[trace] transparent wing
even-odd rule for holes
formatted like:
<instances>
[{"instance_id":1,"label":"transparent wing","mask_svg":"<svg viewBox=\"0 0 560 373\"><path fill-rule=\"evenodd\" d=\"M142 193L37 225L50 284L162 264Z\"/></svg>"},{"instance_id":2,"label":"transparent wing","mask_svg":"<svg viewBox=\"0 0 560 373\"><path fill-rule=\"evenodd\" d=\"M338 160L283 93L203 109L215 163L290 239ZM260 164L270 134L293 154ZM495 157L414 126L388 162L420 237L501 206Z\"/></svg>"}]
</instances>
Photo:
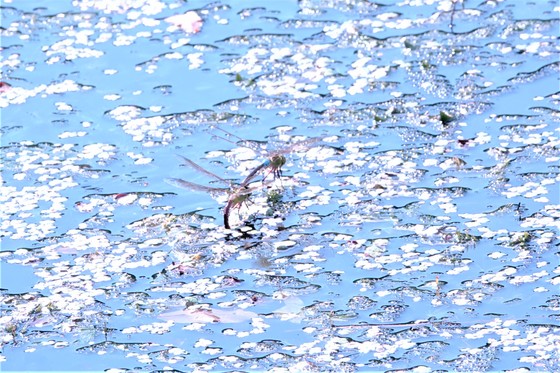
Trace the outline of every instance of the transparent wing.
<instances>
[{"instance_id":1,"label":"transparent wing","mask_svg":"<svg viewBox=\"0 0 560 373\"><path fill-rule=\"evenodd\" d=\"M178 155L182 159L183 163L189 166L197 171L210 177L225 184L231 184L229 181L207 170L193 161L185 157Z\"/></svg>"},{"instance_id":2,"label":"transparent wing","mask_svg":"<svg viewBox=\"0 0 560 373\"><path fill-rule=\"evenodd\" d=\"M167 178L163 180L170 185L190 190L203 192L210 193L214 193L218 194L229 193L231 190L228 188L222 188L210 187L190 182L182 179L176 178Z\"/></svg>"},{"instance_id":3,"label":"transparent wing","mask_svg":"<svg viewBox=\"0 0 560 373\"><path fill-rule=\"evenodd\" d=\"M231 143L249 148L255 150L262 150L263 144L266 144L266 142L261 142L253 140L247 140L240 137L217 126L213 126L213 128L222 132L228 137L236 139L236 141L232 141L227 138L215 135L215 137L220 138ZM269 156L276 154L286 154L291 152L304 150L308 148L312 145L323 140L319 137L315 137L296 142L278 150L269 152Z\"/></svg>"},{"instance_id":4,"label":"transparent wing","mask_svg":"<svg viewBox=\"0 0 560 373\"><path fill-rule=\"evenodd\" d=\"M299 141L289 145L277 151L272 152L272 154L287 154L293 152L301 151L305 150L309 148L313 145L323 140L322 139L321 137L313 137L315 138L311 138Z\"/></svg>"},{"instance_id":5,"label":"transparent wing","mask_svg":"<svg viewBox=\"0 0 560 373\"><path fill-rule=\"evenodd\" d=\"M258 152L263 152L267 142L258 141L254 140L247 140L240 137L217 126L211 127L224 133L226 137L223 137L218 135L214 135L215 138L218 138L233 144L251 149ZM236 139L234 141L230 140L230 138Z\"/></svg>"}]
</instances>

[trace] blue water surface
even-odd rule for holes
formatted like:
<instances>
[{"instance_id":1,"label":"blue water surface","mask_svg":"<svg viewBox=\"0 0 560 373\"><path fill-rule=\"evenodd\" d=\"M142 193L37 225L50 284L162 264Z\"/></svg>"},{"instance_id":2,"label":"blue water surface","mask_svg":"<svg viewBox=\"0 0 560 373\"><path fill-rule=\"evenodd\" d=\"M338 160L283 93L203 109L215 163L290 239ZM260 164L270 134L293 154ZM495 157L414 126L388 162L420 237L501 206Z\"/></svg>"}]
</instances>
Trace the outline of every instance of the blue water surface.
<instances>
[{"instance_id":1,"label":"blue water surface","mask_svg":"<svg viewBox=\"0 0 560 373\"><path fill-rule=\"evenodd\" d=\"M233 2L156 0L120 1L9 1L2 4L0 85L2 183L0 225L0 364L2 371L364 371L558 371L560 367L560 266L558 244L560 220L560 172L558 2L385 1L253 1ZM285 157L281 177L274 178L273 168L260 166L274 155ZM199 185L181 190L172 179L179 179ZM210 172L190 167L182 155Z\"/></svg>"}]
</instances>

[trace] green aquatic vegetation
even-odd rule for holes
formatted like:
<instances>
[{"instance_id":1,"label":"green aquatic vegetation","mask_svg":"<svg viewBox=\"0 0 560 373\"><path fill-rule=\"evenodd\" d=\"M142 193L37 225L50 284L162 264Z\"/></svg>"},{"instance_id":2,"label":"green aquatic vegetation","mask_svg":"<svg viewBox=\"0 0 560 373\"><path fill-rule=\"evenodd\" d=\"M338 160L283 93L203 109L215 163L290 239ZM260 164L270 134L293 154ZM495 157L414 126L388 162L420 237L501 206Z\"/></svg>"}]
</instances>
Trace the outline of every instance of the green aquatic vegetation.
<instances>
[{"instance_id":1,"label":"green aquatic vegetation","mask_svg":"<svg viewBox=\"0 0 560 373\"><path fill-rule=\"evenodd\" d=\"M405 39L404 42L404 47L410 49L417 49L418 47L416 45L409 41Z\"/></svg>"},{"instance_id":2,"label":"green aquatic vegetation","mask_svg":"<svg viewBox=\"0 0 560 373\"><path fill-rule=\"evenodd\" d=\"M455 121L455 118L449 114L443 111L440 111L439 115L439 119L444 126L445 126L449 124L454 121Z\"/></svg>"},{"instance_id":3,"label":"green aquatic vegetation","mask_svg":"<svg viewBox=\"0 0 560 373\"><path fill-rule=\"evenodd\" d=\"M433 65L427 60L422 60L421 63L421 67L425 70L435 69L435 65Z\"/></svg>"},{"instance_id":4,"label":"green aquatic vegetation","mask_svg":"<svg viewBox=\"0 0 560 373\"><path fill-rule=\"evenodd\" d=\"M534 237L532 233L530 232L516 232L512 234L510 241L506 242L508 246L513 247L526 248L533 239Z\"/></svg>"},{"instance_id":5,"label":"green aquatic vegetation","mask_svg":"<svg viewBox=\"0 0 560 373\"><path fill-rule=\"evenodd\" d=\"M377 123L381 123L387 120L387 118L383 116L375 115L374 117L374 121Z\"/></svg>"},{"instance_id":6,"label":"green aquatic vegetation","mask_svg":"<svg viewBox=\"0 0 560 373\"><path fill-rule=\"evenodd\" d=\"M276 189L269 191L267 194L267 202L274 207L275 206L281 203L283 198L283 193L282 193L278 190L274 190Z\"/></svg>"},{"instance_id":7,"label":"green aquatic vegetation","mask_svg":"<svg viewBox=\"0 0 560 373\"><path fill-rule=\"evenodd\" d=\"M11 324L7 324L4 328L5 331L10 334L13 340L15 340L18 334L18 328L17 324L13 323L9 323Z\"/></svg>"},{"instance_id":8,"label":"green aquatic vegetation","mask_svg":"<svg viewBox=\"0 0 560 373\"><path fill-rule=\"evenodd\" d=\"M235 82L245 87L248 87L252 86L256 84L256 80L252 78L244 78L241 74L237 73L235 76Z\"/></svg>"},{"instance_id":9,"label":"green aquatic vegetation","mask_svg":"<svg viewBox=\"0 0 560 373\"><path fill-rule=\"evenodd\" d=\"M474 244L478 242L481 238L480 236L477 236L465 231L466 232L461 232L459 231L455 233L455 239L457 243L464 244Z\"/></svg>"}]
</instances>

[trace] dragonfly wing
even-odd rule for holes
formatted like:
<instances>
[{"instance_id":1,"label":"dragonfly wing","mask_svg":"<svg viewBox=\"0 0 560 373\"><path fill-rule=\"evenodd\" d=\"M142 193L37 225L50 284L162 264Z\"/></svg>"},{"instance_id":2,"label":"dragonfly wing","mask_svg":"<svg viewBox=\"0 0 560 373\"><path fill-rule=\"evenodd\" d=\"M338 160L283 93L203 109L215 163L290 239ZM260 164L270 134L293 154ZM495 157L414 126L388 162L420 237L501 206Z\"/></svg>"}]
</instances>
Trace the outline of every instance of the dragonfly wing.
<instances>
[{"instance_id":1,"label":"dragonfly wing","mask_svg":"<svg viewBox=\"0 0 560 373\"><path fill-rule=\"evenodd\" d=\"M209 193L226 193L230 191L228 188L220 188L210 187L190 182L182 179L176 178L165 178L165 182L171 185L178 187L195 191L199 191Z\"/></svg>"},{"instance_id":2,"label":"dragonfly wing","mask_svg":"<svg viewBox=\"0 0 560 373\"><path fill-rule=\"evenodd\" d=\"M256 151L262 151L262 146L266 143L253 140L247 140L240 137L217 126L214 126L213 128L222 132L228 137L236 139L236 142L226 138L216 135L214 136L231 143L237 145Z\"/></svg>"},{"instance_id":3,"label":"dragonfly wing","mask_svg":"<svg viewBox=\"0 0 560 373\"><path fill-rule=\"evenodd\" d=\"M211 177L221 182L226 184L230 184L230 182L219 176L207 170L188 158L182 156L178 156L183 160L183 163L198 171L199 172Z\"/></svg>"},{"instance_id":4,"label":"dragonfly wing","mask_svg":"<svg viewBox=\"0 0 560 373\"><path fill-rule=\"evenodd\" d=\"M312 146L314 144L323 140L319 137L313 137L315 138L311 138L296 142L288 146L287 147L275 152L271 152L274 154L285 154L293 152L305 150Z\"/></svg>"}]
</instances>

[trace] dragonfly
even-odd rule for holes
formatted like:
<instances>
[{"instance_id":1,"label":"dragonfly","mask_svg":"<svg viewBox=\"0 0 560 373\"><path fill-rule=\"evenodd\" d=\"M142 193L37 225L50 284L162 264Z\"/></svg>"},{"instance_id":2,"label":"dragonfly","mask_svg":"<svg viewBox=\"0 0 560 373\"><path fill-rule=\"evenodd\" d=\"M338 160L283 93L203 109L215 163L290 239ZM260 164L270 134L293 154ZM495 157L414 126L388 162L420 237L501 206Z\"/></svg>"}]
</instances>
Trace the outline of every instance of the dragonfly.
<instances>
[{"instance_id":1,"label":"dragonfly","mask_svg":"<svg viewBox=\"0 0 560 373\"><path fill-rule=\"evenodd\" d=\"M315 137L296 142L282 149L269 153L266 160L251 171L241 183L243 185L247 185L252 182L259 173L263 171L266 172L263 181L272 173L273 179L280 179L282 176L282 168L287 161L285 155L290 153L307 149L312 145L322 140L323 138ZM237 141L235 142L223 137L216 135L215 136L231 143L251 149L255 147L256 142L244 139L219 127L213 127L216 129L226 134L226 136L237 139Z\"/></svg>"},{"instance_id":2,"label":"dragonfly","mask_svg":"<svg viewBox=\"0 0 560 373\"><path fill-rule=\"evenodd\" d=\"M227 229L231 229L229 219L232 209L241 208L243 204L247 202L252 192L263 188L263 186L249 187L250 182L243 182L240 184L233 183L207 170L193 161L183 156L179 156L183 161L183 163L189 166L197 171L210 177L224 184L226 184L230 187L212 187L199 184L178 178L166 178L165 181L169 184L174 186L191 190L204 192L212 194L229 194L228 200L223 212L224 226Z\"/></svg>"}]
</instances>

